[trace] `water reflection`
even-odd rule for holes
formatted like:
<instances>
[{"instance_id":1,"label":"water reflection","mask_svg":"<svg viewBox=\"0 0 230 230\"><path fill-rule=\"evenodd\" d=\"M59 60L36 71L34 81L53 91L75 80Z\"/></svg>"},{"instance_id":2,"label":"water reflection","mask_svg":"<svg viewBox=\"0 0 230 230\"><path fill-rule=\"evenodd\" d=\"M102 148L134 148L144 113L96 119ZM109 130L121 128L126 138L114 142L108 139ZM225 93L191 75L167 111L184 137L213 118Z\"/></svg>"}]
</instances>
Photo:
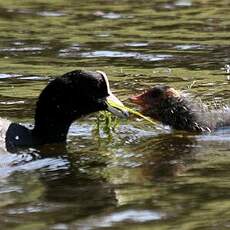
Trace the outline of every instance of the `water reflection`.
<instances>
[{"instance_id":1,"label":"water reflection","mask_svg":"<svg viewBox=\"0 0 230 230\"><path fill-rule=\"evenodd\" d=\"M121 15L117 13L111 12L106 13L102 11L97 11L93 14L96 16L108 19L118 19L122 17Z\"/></svg>"},{"instance_id":2,"label":"water reflection","mask_svg":"<svg viewBox=\"0 0 230 230\"><path fill-rule=\"evenodd\" d=\"M22 151L21 155L7 155L13 157L7 162L11 165L2 166L2 181L6 181L2 186L2 194L5 201L2 205L3 210L2 217L15 221L23 220L27 223L39 220L41 214L46 222L52 219L57 223L68 223L67 226L84 227L89 230L93 226L118 226L122 223L144 223L169 218L174 215L182 215L188 211L185 207L198 208L198 204L191 204L192 200L201 202L207 189L212 190L211 200L215 194L220 194L220 188L216 185L212 187L207 177L221 173L228 164L218 165L222 171L212 171L198 163L207 149L211 149L219 143L222 148L229 148L229 142L221 139L210 145L213 140L212 136L206 136L199 138L195 136L190 136L183 133L159 134L152 132L136 131L136 138L129 139L131 133L116 133L123 136L123 141L115 138L109 145L105 137L101 139L101 144L89 147L89 143L94 143L93 137L88 135L88 128L83 128L81 136L69 150L62 146L49 145L36 149L30 149L29 152ZM224 199L227 192L221 190ZM14 206L5 205L10 201ZM206 180L200 188L202 179ZM79 148L81 142L85 147ZM203 167L198 169L195 165ZM72 150L79 147L78 151ZM25 175L30 178L25 180ZM194 176L189 178L190 173ZM6 155L3 162L7 160Z\"/></svg>"},{"instance_id":3,"label":"water reflection","mask_svg":"<svg viewBox=\"0 0 230 230\"><path fill-rule=\"evenodd\" d=\"M143 210L128 210L124 211L117 212L110 214L105 214L104 213L102 217L98 216L94 216L90 218L84 219L84 221L80 222L80 221L71 225L74 227L76 227L87 230L85 229L104 228L112 227L115 225L121 222L127 222L135 224L137 223L148 222L157 220L161 219L164 215L153 211Z\"/></svg>"},{"instance_id":4,"label":"water reflection","mask_svg":"<svg viewBox=\"0 0 230 230\"><path fill-rule=\"evenodd\" d=\"M78 156L74 157L61 154L61 156L54 157L52 152L52 157L48 157L47 152L50 152L44 148L45 154L40 153L40 159L34 159L33 161L23 162L22 161L10 166L11 170L13 171L6 181L12 181L13 186L3 184L3 188L5 187L9 188L1 190L2 198L6 202L2 203L2 218L11 220L11 222L17 222L23 220L27 223L39 221L41 215L46 215L46 221L52 220L50 219L68 222L87 216L96 212L98 213L108 208L112 208L116 206L116 197L112 186L99 176L95 175L88 175L78 163ZM50 150L55 151L53 145ZM28 173L27 180L25 176ZM11 202L13 206L9 205Z\"/></svg>"},{"instance_id":5,"label":"water reflection","mask_svg":"<svg viewBox=\"0 0 230 230\"><path fill-rule=\"evenodd\" d=\"M126 205L133 201L132 186L118 187L116 186L128 183L135 184L151 183L163 177L176 176L181 167L179 160L183 155L190 152L193 144L187 138L181 137L177 138L181 143L175 142L175 136L163 135L155 139L151 137L144 140L143 145L140 143L136 143L134 149L129 142L129 152L134 152L133 155L127 155L126 149L123 155L116 154L117 150L113 148L113 144L107 147L114 152L118 158L113 160L113 155L102 153L108 151L103 144L98 146L97 153L95 147L90 149L84 146L84 151L79 152L79 154L69 153L65 146L47 145L37 149L22 150L16 154L10 154L3 156L1 179L10 178L5 181L12 181L14 187L7 185L3 185L13 191L12 196L7 192L3 190L11 198L4 199L9 200L14 199L15 207L2 206L5 210L4 216L13 220L19 218L26 218L27 222L33 219L40 213L56 213L58 219L62 216L63 220L67 218L70 222L81 217L90 215L96 213L102 213L109 208L111 210L116 210L117 204L124 205L124 200L126 200ZM135 217L135 222L153 221L161 218L161 214L157 211L137 210L132 210L119 213L112 213L111 216L94 219L99 226L104 225L108 225L122 221L131 220L138 213L140 220ZM139 166L131 165L133 158L137 161L138 157L143 163ZM142 201L153 196L146 187L147 197L140 196ZM118 170L126 176L118 179L116 175ZM25 194L25 184L29 183L29 190ZM24 173L30 175L29 181L25 179ZM129 164L123 164L122 160L128 160ZM180 155L176 154L180 145ZM127 188L128 196L123 193ZM132 179L137 175L136 182ZM26 203L20 202L26 198ZM92 142L91 138L85 141ZM119 164L113 164L118 160ZM34 204L26 204L32 201ZM37 184L35 189L33 183ZM7 155L10 159L7 162ZM125 167L121 170L120 166ZM143 219L141 216L143 211ZM31 194L28 198L28 193Z\"/></svg>"},{"instance_id":6,"label":"water reflection","mask_svg":"<svg viewBox=\"0 0 230 230\"><path fill-rule=\"evenodd\" d=\"M192 159L194 157L190 154L195 154L196 138L194 137L189 137L181 135L175 136L177 135L172 135L168 134L170 135L165 135L160 137L155 140L150 140L145 142L145 146L153 146L152 151L149 156L148 162L152 162L149 164L146 162L145 174L149 174L148 177L151 175L153 180L161 180L164 178L168 179L171 177L177 176L186 171L187 169L187 165L186 158ZM141 151L146 151L150 152L150 149L141 149Z\"/></svg>"},{"instance_id":7,"label":"water reflection","mask_svg":"<svg viewBox=\"0 0 230 230\"><path fill-rule=\"evenodd\" d=\"M171 55L155 54L155 55L135 53L129 52L130 53L126 52L127 53L123 52L109 51L94 51L96 52L86 53L85 53L80 54L84 57L92 58L95 57L122 57L131 58L140 59L146 61L158 61L170 58L171 57L172 57Z\"/></svg>"}]
</instances>

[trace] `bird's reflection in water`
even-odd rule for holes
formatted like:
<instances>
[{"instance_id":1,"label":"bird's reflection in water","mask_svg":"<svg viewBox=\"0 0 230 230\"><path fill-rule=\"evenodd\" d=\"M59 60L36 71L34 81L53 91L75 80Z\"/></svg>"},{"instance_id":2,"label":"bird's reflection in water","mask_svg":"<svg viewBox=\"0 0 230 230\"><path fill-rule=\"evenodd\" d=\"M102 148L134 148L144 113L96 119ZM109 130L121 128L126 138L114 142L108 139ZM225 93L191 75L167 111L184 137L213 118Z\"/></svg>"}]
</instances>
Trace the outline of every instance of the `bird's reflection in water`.
<instances>
[{"instance_id":1,"label":"bird's reflection in water","mask_svg":"<svg viewBox=\"0 0 230 230\"><path fill-rule=\"evenodd\" d=\"M92 214L102 212L107 209L115 207L117 202L113 186L109 183L101 173L102 169L106 166L106 159L101 158L100 156L97 162L96 157L99 153L94 150L96 152L77 154L69 153L66 149L66 154L59 156L67 162L68 167L53 170L40 175L40 180L43 184L45 188L45 192L43 195L43 202L55 203L63 206L63 211L62 218L69 221L74 220L80 217L87 216ZM59 215L62 211L62 208L58 208ZM89 156L96 155L92 160Z\"/></svg>"},{"instance_id":2,"label":"bird's reflection in water","mask_svg":"<svg viewBox=\"0 0 230 230\"><path fill-rule=\"evenodd\" d=\"M169 180L186 170L189 166L187 159L191 160L193 154L196 147L196 141L194 136L190 136L175 134L159 135L154 137L140 138L139 142L119 146L125 152L118 157L132 164L132 157L128 157L124 154L133 152L133 156L140 154L135 160L140 163L138 167L116 165L116 154L118 146L112 145L106 148L103 144L98 146L94 145L90 148L85 148L74 151L66 149L66 145L46 145L34 150L30 150L33 157L26 162L15 164L13 168L23 167L24 172L16 171L8 178L14 178L15 174L22 175L15 183L24 189L26 183L32 184L23 196L30 197L30 203L20 203L22 199L18 199L14 197L16 206L10 209L10 215L8 207L4 208L6 217L18 221L23 219L27 222L37 220L42 216L47 222L71 222L77 219L86 218L96 213L99 215L108 212L113 212L119 208L131 205L136 208L140 208L142 203L152 198L158 192L154 190L160 188L153 182ZM32 179L25 181L24 173L29 174ZM149 208L156 212L158 209L151 206ZM37 188L34 189L33 181L36 181ZM20 215L14 215L11 213L20 213ZM147 183L152 186L145 186ZM31 209L38 211L31 212Z\"/></svg>"},{"instance_id":3,"label":"bird's reflection in water","mask_svg":"<svg viewBox=\"0 0 230 230\"><path fill-rule=\"evenodd\" d=\"M115 207L117 202L113 186L100 174L102 168L106 166L106 161L100 157L100 162L90 158L93 154L100 155L94 147L94 152L87 152L80 154L69 153L65 145L46 145L36 149L24 150L19 151L18 154L11 154L16 159L6 168L10 169L8 175L5 175L5 180L12 181L10 185L12 184L19 189L13 193L8 194L7 199L14 200L15 207L6 206L1 208L4 210L4 216L15 221L19 221L24 220L25 222L36 221L42 216L48 221L71 221L86 216L90 215L96 212L102 212L107 209ZM9 187L7 181L6 189ZM29 198L29 203L25 202Z\"/></svg>"},{"instance_id":4,"label":"bird's reflection in water","mask_svg":"<svg viewBox=\"0 0 230 230\"><path fill-rule=\"evenodd\" d=\"M183 133L174 133L172 134L165 134L154 137L146 138L134 146L133 149L134 152L141 153L143 160L142 159L143 165L142 163L143 174L152 179L153 180L160 180L165 179L176 176L183 172L187 170L192 159L197 147L196 142L196 137L191 135L187 135Z\"/></svg>"}]
</instances>

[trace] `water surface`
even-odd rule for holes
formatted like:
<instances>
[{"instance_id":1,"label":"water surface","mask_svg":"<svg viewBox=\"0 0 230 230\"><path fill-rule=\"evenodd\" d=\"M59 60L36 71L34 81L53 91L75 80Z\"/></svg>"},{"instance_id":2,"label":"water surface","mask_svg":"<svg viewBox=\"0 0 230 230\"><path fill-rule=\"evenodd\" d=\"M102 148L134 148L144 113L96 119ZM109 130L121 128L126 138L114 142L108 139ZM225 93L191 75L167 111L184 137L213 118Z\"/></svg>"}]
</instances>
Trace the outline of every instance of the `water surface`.
<instances>
[{"instance_id":1,"label":"water surface","mask_svg":"<svg viewBox=\"0 0 230 230\"><path fill-rule=\"evenodd\" d=\"M95 131L96 113L73 124L69 133L67 146L51 145L19 150L15 153L10 153L2 149L0 156L0 219L1 229L104 229L230 229L230 204L229 200L230 178L229 166L230 162L230 129L225 129L212 134L196 135L174 132L166 127L153 127L147 123L133 117L128 121L122 121L119 127L109 135L101 130L99 134ZM158 83L164 83L195 94L207 104L224 105L229 104L230 62L230 21L228 0L183 0L131 1L127 0L111 1L106 0L76 1L20 1L10 0L0 2L0 116L11 120L32 125L36 100L40 92L51 79L68 71L76 69L101 70L108 74L113 92L126 104L131 106L128 97Z\"/></svg>"}]
</instances>

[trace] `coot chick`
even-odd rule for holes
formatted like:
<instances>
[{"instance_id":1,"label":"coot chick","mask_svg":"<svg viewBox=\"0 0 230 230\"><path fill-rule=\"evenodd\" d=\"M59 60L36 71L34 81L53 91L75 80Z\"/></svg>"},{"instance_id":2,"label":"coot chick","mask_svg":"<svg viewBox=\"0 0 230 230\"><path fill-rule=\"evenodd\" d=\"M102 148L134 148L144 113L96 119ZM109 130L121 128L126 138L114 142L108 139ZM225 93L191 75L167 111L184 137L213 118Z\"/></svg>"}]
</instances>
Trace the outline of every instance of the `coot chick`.
<instances>
[{"instance_id":1,"label":"coot chick","mask_svg":"<svg viewBox=\"0 0 230 230\"><path fill-rule=\"evenodd\" d=\"M30 129L20 124L14 123L10 123L6 121L0 123L4 123L6 132L4 135L1 131L1 137L5 135L6 149L23 146L39 145L49 143L56 143L65 142L70 125L77 119L88 114L102 110L107 110L121 117L127 117L128 115L127 110L118 109L108 105L107 101L108 99L112 100L116 103L122 105L122 104L111 92L106 74L100 71L94 72L77 70L64 74L64 75L53 80L47 85L41 93L36 104L34 129Z\"/></svg>"},{"instance_id":2,"label":"coot chick","mask_svg":"<svg viewBox=\"0 0 230 230\"><path fill-rule=\"evenodd\" d=\"M187 94L181 93L173 88L167 86L161 85L157 85L149 90L139 95L131 97L131 101L141 107L141 111L143 114L163 123L164 125L168 125L174 129L179 130L195 132L203 132L205 131L210 132L215 130L218 128L226 126L230 126L230 108L225 108L218 110L209 110L205 105L191 97Z\"/></svg>"}]
</instances>

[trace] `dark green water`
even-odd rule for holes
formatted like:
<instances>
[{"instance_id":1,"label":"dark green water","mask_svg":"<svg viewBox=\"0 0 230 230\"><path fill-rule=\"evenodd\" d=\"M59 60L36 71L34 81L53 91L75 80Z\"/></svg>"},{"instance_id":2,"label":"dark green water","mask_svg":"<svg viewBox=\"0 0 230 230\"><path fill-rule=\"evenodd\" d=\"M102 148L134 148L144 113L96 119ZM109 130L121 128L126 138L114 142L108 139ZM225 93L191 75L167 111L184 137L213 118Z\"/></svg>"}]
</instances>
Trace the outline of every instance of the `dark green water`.
<instances>
[{"instance_id":1,"label":"dark green water","mask_svg":"<svg viewBox=\"0 0 230 230\"><path fill-rule=\"evenodd\" d=\"M0 159L0 229L34 230L99 229L187 229L230 229L230 130L228 129L208 135L193 136L176 133L162 127L158 129L132 117L129 121L122 121L120 126L110 137L101 131L100 136L94 132L96 114L73 124L70 130L66 149L62 146L46 146L39 149L26 149L14 154L1 150ZM54 0L18 1L0 1L0 116L17 122L33 123L33 111L37 96L49 79L75 69L103 70L108 74L113 92L131 107L128 96L158 83L166 83L178 89L185 89L195 82L190 92L197 95L207 104L214 103L229 104L230 88L230 70L224 67L230 63L230 27L229 0L214 1L210 0L163 0L149 1L107 0L75 1Z\"/></svg>"}]
</instances>

